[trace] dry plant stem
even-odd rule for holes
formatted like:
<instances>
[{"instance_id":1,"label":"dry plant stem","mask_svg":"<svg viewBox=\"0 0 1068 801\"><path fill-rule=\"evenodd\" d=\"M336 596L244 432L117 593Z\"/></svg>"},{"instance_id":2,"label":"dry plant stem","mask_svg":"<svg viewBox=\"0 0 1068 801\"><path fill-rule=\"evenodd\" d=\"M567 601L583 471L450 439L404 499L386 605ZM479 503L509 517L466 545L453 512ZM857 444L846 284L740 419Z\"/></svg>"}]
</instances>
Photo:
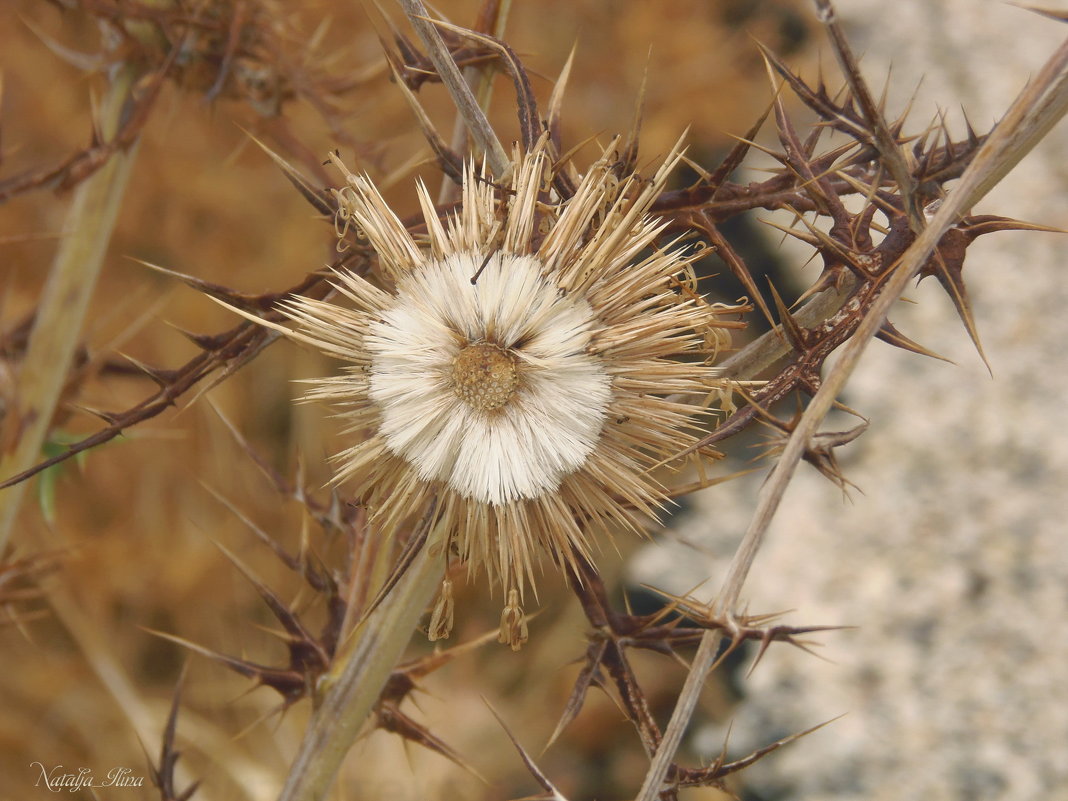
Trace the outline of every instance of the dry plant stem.
<instances>
[{"instance_id":1,"label":"dry plant stem","mask_svg":"<svg viewBox=\"0 0 1068 801\"><path fill-rule=\"evenodd\" d=\"M755 379L778 361L791 353L793 348L779 330L770 330L721 363L720 372L724 378L741 381ZM819 293L793 314L794 319L802 326L814 327L834 315L848 299L855 284L855 279L847 279L839 290L829 289Z\"/></svg>"},{"instance_id":2,"label":"dry plant stem","mask_svg":"<svg viewBox=\"0 0 1068 801\"><path fill-rule=\"evenodd\" d=\"M325 798L343 760L378 700L384 686L441 582L444 564L435 530L415 555L411 563L387 596L362 624L326 679L326 693L311 720L278 801L318 801Z\"/></svg>"},{"instance_id":3,"label":"dry plant stem","mask_svg":"<svg viewBox=\"0 0 1068 801\"><path fill-rule=\"evenodd\" d=\"M477 65L472 65L465 68L462 74L467 85L477 92L477 103L484 113L488 110L493 92L493 81L496 71L493 67L485 67ZM467 125L463 116L458 114L456 119L451 142L452 149L458 153L466 152ZM444 206L459 199L460 186L445 174L438 197L438 204ZM504 31L511 7L511 0L503 0L500 5L492 34L496 39L503 39Z\"/></svg>"},{"instance_id":4,"label":"dry plant stem","mask_svg":"<svg viewBox=\"0 0 1068 801\"><path fill-rule=\"evenodd\" d=\"M87 308L103 262L132 167L137 147L136 142L128 151L115 153L104 166L77 187L65 226L64 234L37 312L36 320L19 378L19 395L16 408L9 412L15 425L21 428L17 433L17 445L6 458L0 456L0 478L20 473L37 462L65 382L72 358L80 337ZM115 136L139 75L139 69L121 64L113 73L100 107L98 125L103 139L108 142ZM6 548L26 485L25 481L0 493L0 553Z\"/></svg>"},{"instance_id":5,"label":"dry plant stem","mask_svg":"<svg viewBox=\"0 0 1068 801\"><path fill-rule=\"evenodd\" d=\"M883 324L890 309L930 257L942 236L1022 158L1068 110L1068 43L1067 39L1045 66L1036 80L1026 87L980 149L956 186L952 189L926 227L905 253L887 283L805 411L760 493L754 517L733 560L717 602L721 611L736 612L742 587L766 530L797 464L822 420L834 403L864 350Z\"/></svg>"},{"instance_id":6,"label":"dry plant stem","mask_svg":"<svg viewBox=\"0 0 1068 801\"><path fill-rule=\"evenodd\" d=\"M1038 76L1023 90L925 228L904 256L807 408L790 437L781 456L760 491L755 513L732 561L715 605L730 616L737 613L741 590L770 523L796 467L823 418L827 414L869 342L882 325L889 310L930 257L942 236L1034 147L1068 109L1068 43L1067 39L1046 64ZM636 801L655 801L693 711L700 691L714 662L722 634L706 631L668 726Z\"/></svg>"},{"instance_id":7,"label":"dry plant stem","mask_svg":"<svg viewBox=\"0 0 1068 801\"><path fill-rule=\"evenodd\" d=\"M428 55L451 96L460 116L465 122L477 146L485 155L491 171L498 179L504 178L510 170L510 160L474 96L470 87L454 61L432 22L428 18L428 13L421 0L398 0L427 50Z\"/></svg>"}]
</instances>

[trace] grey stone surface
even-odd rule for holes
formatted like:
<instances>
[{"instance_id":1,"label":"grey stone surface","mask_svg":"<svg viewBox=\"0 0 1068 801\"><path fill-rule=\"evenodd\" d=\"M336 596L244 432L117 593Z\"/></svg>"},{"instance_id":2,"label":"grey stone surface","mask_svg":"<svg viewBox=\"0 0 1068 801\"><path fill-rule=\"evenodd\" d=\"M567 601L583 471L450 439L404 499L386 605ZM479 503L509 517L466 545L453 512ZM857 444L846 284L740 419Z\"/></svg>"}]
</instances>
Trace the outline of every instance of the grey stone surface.
<instances>
[{"instance_id":1,"label":"grey stone surface","mask_svg":"<svg viewBox=\"0 0 1068 801\"><path fill-rule=\"evenodd\" d=\"M965 271L993 378L979 360L945 295L930 281L909 294L918 304L901 304L890 317L904 333L957 362L952 366L873 344L843 399L872 419L871 430L843 454L847 476L863 490L844 503L840 491L805 466L790 489L745 591L752 612L792 609L788 623L850 623L857 630L823 635L825 662L791 649L772 650L753 674L732 726L732 753L846 712L846 717L766 761L749 775L754 787L800 801L1068 799L1068 434L1065 429L1068 302L1065 242L1059 235L1011 233L988 237L973 248ZM899 107L923 77L913 119L918 127L939 103L956 115L962 104L978 130L987 128L1063 38L1068 28L1006 4L976 0L903 0L897 3L842 0L839 10L873 84L881 86L888 65L894 63L892 108ZM755 481L708 490L678 524L679 534L703 548L703 559L682 545L650 547L633 564L636 578L683 592L711 575L702 591L712 596L754 505ZM1063 124L978 210L1068 228L1068 124ZM711 755L718 750L724 730L710 727L696 735Z\"/></svg>"}]
</instances>

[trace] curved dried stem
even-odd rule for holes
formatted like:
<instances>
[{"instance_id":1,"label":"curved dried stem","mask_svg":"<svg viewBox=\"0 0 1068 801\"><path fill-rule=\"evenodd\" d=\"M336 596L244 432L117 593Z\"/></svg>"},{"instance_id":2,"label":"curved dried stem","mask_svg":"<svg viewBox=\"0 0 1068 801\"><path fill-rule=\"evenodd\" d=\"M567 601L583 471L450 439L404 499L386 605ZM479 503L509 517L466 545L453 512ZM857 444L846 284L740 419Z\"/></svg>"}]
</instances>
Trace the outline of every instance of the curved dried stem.
<instances>
[{"instance_id":1,"label":"curved dried stem","mask_svg":"<svg viewBox=\"0 0 1068 801\"><path fill-rule=\"evenodd\" d=\"M498 179L505 177L511 168L510 160L492 128L466 80L453 60L421 0L398 0L427 50L428 55L455 103L458 113L465 122L477 146L485 155L490 169Z\"/></svg>"}]
</instances>

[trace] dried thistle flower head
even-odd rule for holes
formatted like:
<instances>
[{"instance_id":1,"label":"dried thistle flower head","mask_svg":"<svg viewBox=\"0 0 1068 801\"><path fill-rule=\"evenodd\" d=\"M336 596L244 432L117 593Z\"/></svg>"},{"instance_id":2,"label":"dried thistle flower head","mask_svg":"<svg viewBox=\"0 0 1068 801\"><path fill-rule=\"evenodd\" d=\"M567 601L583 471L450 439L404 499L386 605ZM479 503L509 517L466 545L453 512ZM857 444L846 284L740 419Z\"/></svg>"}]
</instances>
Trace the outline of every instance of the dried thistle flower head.
<instances>
[{"instance_id":1,"label":"dried thistle flower head","mask_svg":"<svg viewBox=\"0 0 1068 801\"><path fill-rule=\"evenodd\" d=\"M526 636L519 603L538 551L545 550L561 566L591 557L590 529L638 529L665 501L664 491L648 470L695 442L694 416L704 411L695 401L717 384L708 344L714 309L681 288L695 255L675 247L657 248L653 242L666 224L647 213L680 155L674 151L651 180L615 177L608 151L581 178L573 196L563 201L553 191L551 159L542 146L518 157L510 179L500 187L468 166L459 210L441 223L424 186L417 187L428 232L417 242L367 179L344 169L347 185L337 193L341 228L355 225L378 254L382 286L346 271L338 274L338 288L354 308L300 297L282 303L282 311L299 325L290 335L348 363L342 374L317 381L306 397L334 404L359 442L336 455L336 481L355 485L380 530L389 536L423 512L434 498L436 521L453 551L472 568L486 568L508 598L501 635L516 648Z\"/></svg>"}]
</instances>

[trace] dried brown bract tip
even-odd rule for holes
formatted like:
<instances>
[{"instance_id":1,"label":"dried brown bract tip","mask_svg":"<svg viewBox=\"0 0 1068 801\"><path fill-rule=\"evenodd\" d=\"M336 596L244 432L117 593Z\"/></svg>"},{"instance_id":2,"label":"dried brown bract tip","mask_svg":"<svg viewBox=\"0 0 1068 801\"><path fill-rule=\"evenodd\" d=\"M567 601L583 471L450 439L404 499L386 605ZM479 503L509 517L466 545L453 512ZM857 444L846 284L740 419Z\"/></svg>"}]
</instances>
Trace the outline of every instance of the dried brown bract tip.
<instances>
[{"instance_id":1,"label":"dried brown bract tip","mask_svg":"<svg viewBox=\"0 0 1068 801\"><path fill-rule=\"evenodd\" d=\"M222 97L247 101L265 115L278 115L280 104L297 93L296 85L307 82L307 76L296 77L295 73L303 69L301 50L307 42L291 28L283 6L272 0L211 0L204 2L159 3L148 0L76 0L70 5L96 18L102 28L109 54L98 58L100 62L119 59L142 62L150 69L166 69L189 90L202 93L210 100Z\"/></svg>"}]
</instances>

